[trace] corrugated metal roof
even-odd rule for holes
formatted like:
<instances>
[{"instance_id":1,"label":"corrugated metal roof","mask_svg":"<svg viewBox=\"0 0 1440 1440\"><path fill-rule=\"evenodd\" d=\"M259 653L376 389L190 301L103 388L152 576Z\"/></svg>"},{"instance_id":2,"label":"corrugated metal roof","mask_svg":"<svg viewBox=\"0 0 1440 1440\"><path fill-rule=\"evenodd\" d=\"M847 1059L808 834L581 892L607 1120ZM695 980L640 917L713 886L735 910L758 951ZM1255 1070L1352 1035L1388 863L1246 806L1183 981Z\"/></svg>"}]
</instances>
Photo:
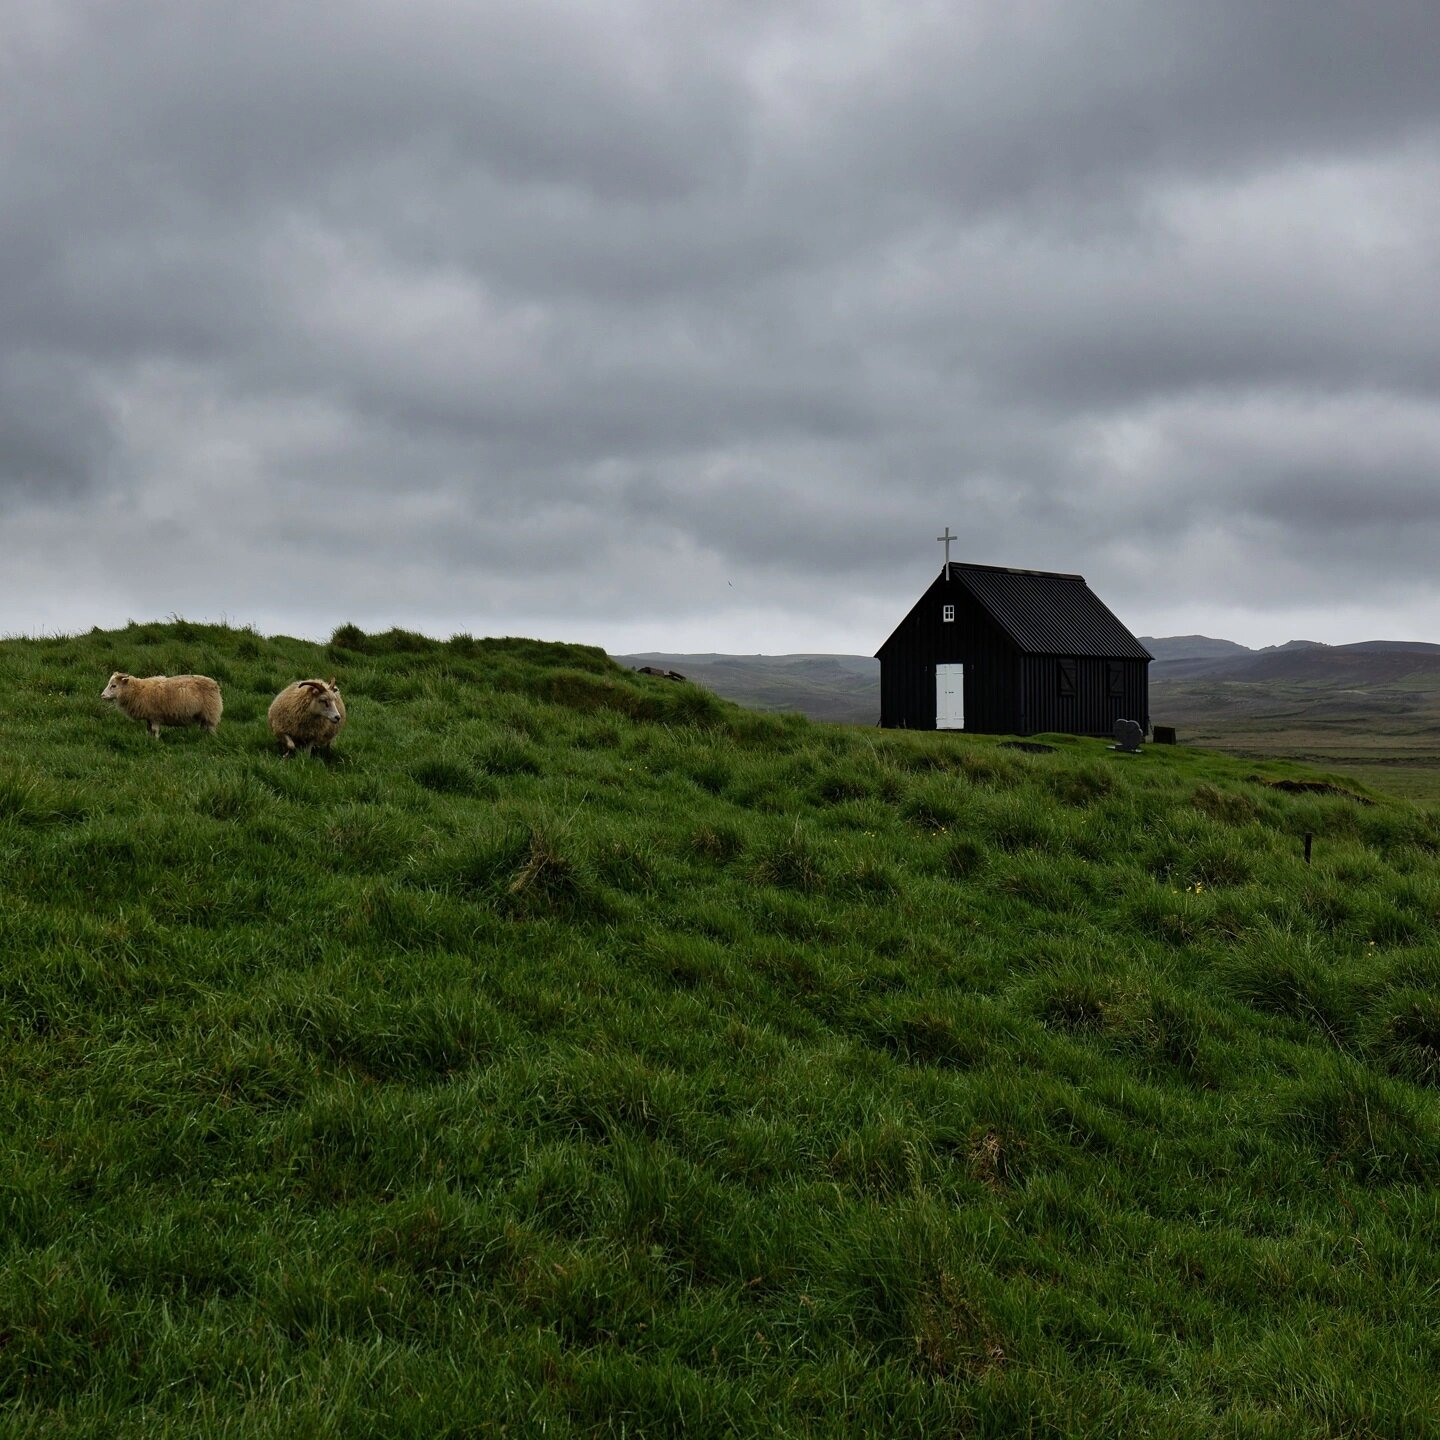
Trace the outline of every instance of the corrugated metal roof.
<instances>
[{"instance_id":1,"label":"corrugated metal roof","mask_svg":"<svg viewBox=\"0 0 1440 1440\"><path fill-rule=\"evenodd\" d=\"M1032 654L1123 659L1147 659L1154 658L1090 589L1081 576L951 562L948 579L962 583L1020 649Z\"/></svg>"}]
</instances>

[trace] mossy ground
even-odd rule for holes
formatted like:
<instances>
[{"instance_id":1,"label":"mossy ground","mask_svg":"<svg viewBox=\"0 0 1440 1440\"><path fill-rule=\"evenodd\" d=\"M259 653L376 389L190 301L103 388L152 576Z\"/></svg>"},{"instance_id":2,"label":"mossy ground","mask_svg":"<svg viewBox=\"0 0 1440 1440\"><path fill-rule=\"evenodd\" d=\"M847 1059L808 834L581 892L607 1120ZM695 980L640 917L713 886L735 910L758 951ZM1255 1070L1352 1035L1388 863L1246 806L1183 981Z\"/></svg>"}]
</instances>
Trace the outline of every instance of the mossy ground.
<instances>
[{"instance_id":1,"label":"mossy ground","mask_svg":"<svg viewBox=\"0 0 1440 1440\"><path fill-rule=\"evenodd\" d=\"M1440 1274L1440 821L1432 810L1257 786L1254 763L1158 746L1133 759L1056 736L1054 755L1019 753L982 738L847 730L739 710L694 687L630 675L586 648L339 630L329 647L182 622L0 647L0 1427L13 1436L922 1435L1380 1436L1436 1433ZM97 698L111 670L212 673L226 693L220 735L170 731L159 745ZM351 718L331 760L279 760L263 719L279 687L309 674L339 674Z\"/></svg>"}]
</instances>

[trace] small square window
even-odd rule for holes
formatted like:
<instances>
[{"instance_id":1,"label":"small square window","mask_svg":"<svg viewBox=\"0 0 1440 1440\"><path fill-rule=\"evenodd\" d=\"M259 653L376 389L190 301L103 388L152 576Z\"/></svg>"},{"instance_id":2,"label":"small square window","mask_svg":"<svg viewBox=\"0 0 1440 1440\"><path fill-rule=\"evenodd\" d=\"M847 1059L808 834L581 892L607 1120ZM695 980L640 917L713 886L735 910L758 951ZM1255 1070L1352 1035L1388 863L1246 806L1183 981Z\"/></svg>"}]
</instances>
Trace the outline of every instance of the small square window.
<instances>
[{"instance_id":1,"label":"small square window","mask_svg":"<svg viewBox=\"0 0 1440 1440\"><path fill-rule=\"evenodd\" d=\"M954 621L955 615L955 608L953 604L945 604L942 609L942 621L948 623Z\"/></svg>"}]
</instances>

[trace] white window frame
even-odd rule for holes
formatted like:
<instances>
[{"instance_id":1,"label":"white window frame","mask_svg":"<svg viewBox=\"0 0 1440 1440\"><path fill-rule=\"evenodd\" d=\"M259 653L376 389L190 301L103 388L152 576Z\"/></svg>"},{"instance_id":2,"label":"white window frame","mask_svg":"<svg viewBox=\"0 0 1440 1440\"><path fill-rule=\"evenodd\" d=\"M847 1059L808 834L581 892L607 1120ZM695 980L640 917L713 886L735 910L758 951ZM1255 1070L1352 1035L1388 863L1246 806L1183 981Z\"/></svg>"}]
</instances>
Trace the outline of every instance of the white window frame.
<instances>
[{"instance_id":1,"label":"white window frame","mask_svg":"<svg viewBox=\"0 0 1440 1440\"><path fill-rule=\"evenodd\" d=\"M942 623L952 623L955 618L955 606L952 604L945 604L942 608Z\"/></svg>"}]
</instances>

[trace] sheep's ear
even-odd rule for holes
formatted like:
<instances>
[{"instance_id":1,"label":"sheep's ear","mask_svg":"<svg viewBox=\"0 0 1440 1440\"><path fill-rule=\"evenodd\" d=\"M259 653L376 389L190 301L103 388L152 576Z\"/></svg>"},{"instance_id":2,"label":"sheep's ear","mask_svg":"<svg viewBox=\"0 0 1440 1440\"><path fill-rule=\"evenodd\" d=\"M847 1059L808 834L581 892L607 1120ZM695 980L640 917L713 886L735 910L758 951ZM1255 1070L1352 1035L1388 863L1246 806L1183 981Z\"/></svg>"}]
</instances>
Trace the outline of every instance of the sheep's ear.
<instances>
[{"instance_id":1,"label":"sheep's ear","mask_svg":"<svg viewBox=\"0 0 1440 1440\"><path fill-rule=\"evenodd\" d=\"M329 688L338 692L338 687L335 677L331 677L326 683Z\"/></svg>"}]
</instances>

